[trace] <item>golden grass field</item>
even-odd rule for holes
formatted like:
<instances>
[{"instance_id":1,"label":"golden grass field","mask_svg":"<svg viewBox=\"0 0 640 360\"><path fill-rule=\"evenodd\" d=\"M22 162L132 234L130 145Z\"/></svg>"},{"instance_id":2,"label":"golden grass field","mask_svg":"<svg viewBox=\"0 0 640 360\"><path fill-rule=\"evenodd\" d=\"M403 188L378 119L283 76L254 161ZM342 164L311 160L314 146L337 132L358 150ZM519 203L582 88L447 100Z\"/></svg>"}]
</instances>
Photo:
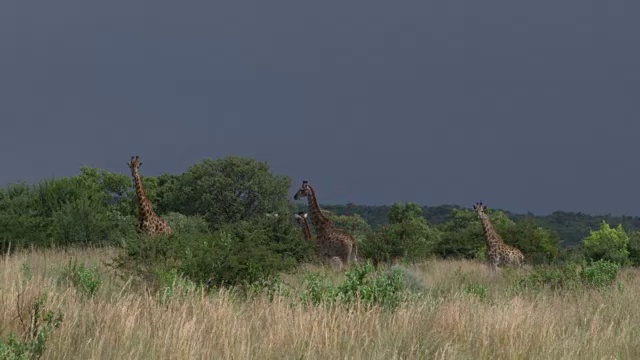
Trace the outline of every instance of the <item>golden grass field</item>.
<instances>
[{"instance_id":1,"label":"golden grass field","mask_svg":"<svg viewBox=\"0 0 640 360\"><path fill-rule=\"evenodd\" d=\"M2 258L0 268L0 336L6 339L9 333L22 331L15 309L19 292L26 299L32 298L39 292L46 293L48 308L60 310L65 316L62 324L49 339L43 358L48 359L640 359L640 273L635 269L624 269L618 276L618 284L607 291L592 290L557 292L547 290L519 295L510 290L512 272L491 273L486 266L478 262L435 260L404 267L423 291L408 297L395 311L359 306L354 307L292 306L291 296L276 296L271 303L266 293L245 299L227 290L215 291L208 295L202 292L167 302L160 301L159 296L117 276L103 263L117 254L115 249L25 251ZM59 280L70 258L98 266L103 275L103 282L94 297L80 296L72 285ZM337 283L343 276L318 265L305 265L295 273L282 276L284 283L294 289L302 285L302 273L312 271L327 273ZM486 288L486 297L482 298L463 291L465 284L477 284ZM30 279L25 278L24 263L31 271Z\"/></svg>"}]
</instances>

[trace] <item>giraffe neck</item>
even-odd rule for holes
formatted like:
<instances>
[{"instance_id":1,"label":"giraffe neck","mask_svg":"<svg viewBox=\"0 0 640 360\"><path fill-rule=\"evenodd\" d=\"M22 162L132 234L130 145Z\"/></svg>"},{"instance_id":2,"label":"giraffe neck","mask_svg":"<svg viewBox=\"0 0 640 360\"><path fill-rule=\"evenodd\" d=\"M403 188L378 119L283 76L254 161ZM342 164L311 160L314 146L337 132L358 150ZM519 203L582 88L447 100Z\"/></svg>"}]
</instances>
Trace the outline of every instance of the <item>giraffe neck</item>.
<instances>
[{"instance_id":1,"label":"giraffe neck","mask_svg":"<svg viewBox=\"0 0 640 360\"><path fill-rule=\"evenodd\" d=\"M486 242L489 248L493 248L496 246L504 243L501 238L494 229L487 214L483 213L478 214L482 224Z\"/></svg>"},{"instance_id":2,"label":"giraffe neck","mask_svg":"<svg viewBox=\"0 0 640 360\"><path fill-rule=\"evenodd\" d=\"M309 224L308 223L306 218L303 218L302 221L303 227L303 231L305 239L309 241L312 241L312 237Z\"/></svg>"},{"instance_id":3,"label":"giraffe neck","mask_svg":"<svg viewBox=\"0 0 640 360\"><path fill-rule=\"evenodd\" d=\"M142 218L146 216L148 212L153 212L150 202L146 196L142 183L141 177L137 170L133 170L132 175L134 179L136 191L136 195L138 199L139 217Z\"/></svg>"},{"instance_id":4,"label":"giraffe neck","mask_svg":"<svg viewBox=\"0 0 640 360\"><path fill-rule=\"evenodd\" d=\"M323 214L320 208L316 197L315 192L311 186L309 187L311 194L307 196L308 202L308 206L312 216L312 223L316 231L318 236L324 235L327 229L332 226L332 222Z\"/></svg>"}]
</instances>

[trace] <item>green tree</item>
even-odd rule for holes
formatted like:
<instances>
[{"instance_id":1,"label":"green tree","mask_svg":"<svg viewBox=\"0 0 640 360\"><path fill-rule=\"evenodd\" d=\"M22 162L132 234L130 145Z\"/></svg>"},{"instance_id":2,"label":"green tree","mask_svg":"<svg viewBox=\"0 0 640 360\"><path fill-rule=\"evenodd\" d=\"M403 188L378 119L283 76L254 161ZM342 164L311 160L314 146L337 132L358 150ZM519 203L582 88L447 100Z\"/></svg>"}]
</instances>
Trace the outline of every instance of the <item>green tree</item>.
<instances>
[{"instance_id":1,"label":"green tree","mask_svg":"<svg viewBox=\"0 0 640 360\"><path fill-rule=\"evenodd\" d=\"M423 216L421 208L415 204L411 203L402 205L396 203L391 208L389 215L389 224L379 228L366 239L362 244L362 253L365 257L372 258L374 263L385 262L401 258L412 261L426 257L431 255L440 238L440 234L438 230L430 226Z\"/></svg>"},{"instance_id":2,"label":"green tree","mask_svg":"<svg viewBox=\"0 0 640 360\"><path fill-rule=\"evenodd\" d=\"M629 263L629 253L628 249L629 241L629 237L620 223L616 228L611 228L609 224L603 221L598 231L590 231L590 235L583 239L583 245L584 253L587 258L595 261L600 260L608 260L616 263L620 265L625 265Z\"/></svg>"},{"instance_id":3,"label":"green tree","mask_svg":"<svg viewBox=\"0 0 640 360\"><path fill-rule=\"evenodd\" d=\"M552 231L538 226L537 222L532 218L525 218L518 221L513 225L506 227L502 236L504 241L514 245L524 253L527 262L535 264L551 263L557 259L561 252L561 244L559 236Z\"/></svg>"},{"instance_id":4,"label":"green tree","mask_svg":"<svg viewBox=\"0 0 640 360\"><path fill-rule=\"evenodd\" d=\"M179 186L181 175L171 174L163 174L157 177L157 197L154 204L156 212L162 214L180 211L183 201Z\"/></svg>"},{"instance_id":5,"label":"green tree","mask_svg":"<svg viewBox=\"0 0 640 360\"><path fill-rule=\"evenodd\" d=\"M292 181L288 176L274 175L267 164L253 159L232 156L215 160L208 159L198 164L191 166L177 181L173 181L173 185L166 183L165 189L181 196L178 200L172 200L177 209L171 209L186 215L202 215L214 229L219 227L223 224L260 217L267 213L278 213L288 217L293 213L293 204L287 199L288 191Z\"/></svg>"},{"instance_id":6,"label":"green tree","mask_svg":"<svg viewBox=\"0 0 640 360\"><path fill-rule=\"evenodd\" d=\"M640 266L640 231L635 230L629 234L629 242L628 246L629 258L633 266Z\"/></svg>"},{"instance_id":7,"label":"green tree","mask_svg":"<svg viewBox=\"0 0 640 360\"><path fill-rule=\"evenodd\" d=\"M424 218L422 208L418 204L414 203L408 203L404 204L394 203L391 207L388 216L388 220L390 224L396 224L417 219Z\"/></svg>"},{"instance_id":8,"label":"green tree","mask_svg":"<svg viewBox=\"0 0 640 360\"><path fill-rule=\"evenodd\" d=\"M0 191L0 229L3 249L11 240L13 248L32 245L41 246L75 244L88 244L111 243L127 232L133 223L127 213L118 211L119 204L113 200L113 195L123 195L131 185L125 175L110 173L96 168L82 167L77 176L45 180L36 185L30 186L23 184L10 185Z\"/></svg>"},{"instance_id":9,"label":"green tree","mask_svg":"<svg viewBox=\"0 0 640 360\"><path fill-rule=\"evenodd\" d=\"M475 258L484 254L486 248L486 244L482 226L475 212L468 209L460 209L452 208L451 213L450 220L440 225L439 229L442 231L442 237L436 248L436 253L443 257L466 258ZM505 213L501 211L489 210L488 215L494 228L498 234L504 234L511 227L515 224Z\"/></svg>"},{"instance_id":10,"label":"green tree","mask_svg":"<svg viewBox=\"0 0 640 360\"><path fill-rule=\"evenodd\" d=\"M125 242L125 251L116 262L121 270L141 275L145 278L159 282L165 274L176 273L199 284L207 283L212 286L221 286L251 284L269 279L278 273L292 269L295 265L312 257L314 249L311 243L302 240L299 229L293 224L290 218L282 217L262 217L223 225L212 233L188 232L175 233L169 238L163 237L150 241L143 237L132 237Z\"/></svg>"},{"instance_id":11,"label":"green tree","mask_svg":"<svg viewBox=\"0 0 640 360\"><path fill-rule=\"evenodd\" d=\"M0 189L0 240L1 238L0 251L5 252L10 245L13 249L25 247L32 243L39 244L47 243L47 237L46 233L50 222L39 216L36 205L38 201L36 194L32 187L23 182L16 184L10 184L6 188Z\"/></svg>"}]
</instances>

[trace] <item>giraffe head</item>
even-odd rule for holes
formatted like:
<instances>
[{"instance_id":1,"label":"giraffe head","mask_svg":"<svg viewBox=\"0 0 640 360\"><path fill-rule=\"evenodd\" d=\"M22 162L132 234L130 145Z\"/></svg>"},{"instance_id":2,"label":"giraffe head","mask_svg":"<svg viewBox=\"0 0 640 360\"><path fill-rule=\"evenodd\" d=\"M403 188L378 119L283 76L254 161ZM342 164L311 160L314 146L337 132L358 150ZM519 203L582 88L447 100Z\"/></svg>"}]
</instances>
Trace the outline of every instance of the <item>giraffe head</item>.
<instances>
[{"instance_id":1,"label":"giraffe head","mask_svg":"<svg viewBox=\"0 0 640 360\"><path fill-rule=\"evenodd\" d=\"M484 214L487 208L482 202L479 202L473 205L473 209L475 210L478 215Z\"/></svg>"},{"instance_id":2,"label":"giraffe head","mask_svg":"<svg viewBox=\"0 0 640 360\"><path fill-rule=\"evenodd\" d=\"M301 212L298 213L294 215L298 223L302 224L305 222L306 222L307 217L307 213Z\"/></svg>"},{"instance_id":3,"label":"giraffe head","mask_svg":"<svg viewBox=\"0 0 640 360\"><path fill-rule=\"evenodd\" d=\"M300 198L307 197L311 195L312 191L308 183L308 181L304 180L301 187L294 196L294 200L298 200Z\"/></svg>"},{"instance_id":4,"label":"giraffe head","mask_svg":"<svg viewBox=\"0 0 640 360\"><path fill-rule=\"evenodd\" d=\"M129 166L132 171L132 172L137 171L142 164L143 163L139 161L139 156L132 156L130 162L127 163L128 167Z\"/></svg>"}]
</instances>

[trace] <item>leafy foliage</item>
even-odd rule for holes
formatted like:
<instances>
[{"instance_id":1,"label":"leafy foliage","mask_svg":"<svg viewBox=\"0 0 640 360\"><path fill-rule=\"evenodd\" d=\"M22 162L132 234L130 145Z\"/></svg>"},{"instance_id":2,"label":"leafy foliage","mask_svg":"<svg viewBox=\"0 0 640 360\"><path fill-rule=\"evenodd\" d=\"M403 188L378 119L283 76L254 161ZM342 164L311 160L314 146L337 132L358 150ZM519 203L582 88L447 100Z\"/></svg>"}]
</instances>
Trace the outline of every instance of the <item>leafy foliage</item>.
<instances>
[{"instance_id":1,"label":"leafy foliage","mask_svg":"<svg viewBox=\"0 0 640 360\"><path fill-rule=\"evenodd\" d=\"M584 266L584 267L581 273L581 277L584 283L590 286L597 287L604 287L613 284L617 276L619 268L619 264L611 261L601 259Z\"/></svg>"},{"instance_id":2,"label":"leafy foliage","mask_svg":"<svg viewBox=\"0 0 640 360\"><path fill-rule=\"evenodd\" d=\"M587 258L593 260L608 260L624 266L629 263L629 250L628 252L629 237L620 224L615 228L611 228L610 225L603 221L599 230L590 232L590 235L583 240L584 253Z\"/></svg>"},{"instance_id":3,"label":"leafy foliage","mask_svg":"<svg viewBox=\"0 0 640 360\"><path fill-rule=\"evenodd\" d=\"M439 231L429 225L422 215L422 210L418 205L411 203L402 205L400 204L394 204L389 213L389 225L378 228L375 232L369 235L363 243L361 251L363 256L373 259L375 264L382 262L388 262L395 259L402 258L412 261L430 256L439 240L440 236Z\"/></svg>"},{"instance_id":4,"label":"leafy foliage","mask_svg":"<svg viewBox=\"0 0 640 360\"><path fill-rule=\"evenodd\" d=\"M560 255L561 251L560 239L555 233L538 225L536 221L530 217L514 221L508 217L506 213L500 211L490 210L488 215L495 229L505 242L518 248L524 253L528 263L537 264L554 262ZM460 210L454 209L451 216L451 220L440 225L443 236L435 251L443 257L468 258L481 258L485 257L486 245L481 225L474 211L466 210Z\"/></svg>"},{"instance_id":5,"label":"leafy foliage","mask_svg":"<svg viewBox=\"0 0 640 360\"><path fill-rule=\"evenodd\" d=\"M163 178L163 189L167 194L163 195L163 210L178 212L187 215L201 215L206 219L212 228L216 229L225 224L261 217L268 213L292 214L293 210L291 203L286 199L291 182L289 177L272 174L267 164L250 158L232 157L228 157L215 160L208 159L192 166L178 178Z\"/></svg>"},{"instance_id":6,"label":"leafy foliage","mask_svg":"<svg viewBox=\"0 0 640 360\"><path fill-rule=\"evenodd\" d=\"M640 266L640 231L634 231L629 234L629 241L628 245L629 259L633 266Z\"/></svg>"},{"instance_id":7,"label":"leafy foliage","mask_svg":"<svg viewBox=\"0 0 640 360\"><path fill-rule=\"evenodd\" d=\"M533 218L526 218L516 222L512 225L505 228L503 235L505 241L515 245L519 249L526 255L526 261L532 264L541 264L554 262L559 257L561 250L561 246L559 236L551 231L540 226L536 222Z\"/></svg>"},{"instance_id":8,"label":"leafy foliage","mask_svg":"<svg viewBox=\"0 0 640 360\"><path fill-rule=\"evenodd\" d=\"M522 289L534 290L538 291L544 288L548 288L552 290L573 289L579 288L581 284L580 274L577 263L570 262L559 265L545 266L539 266L533 271L529 273L523 278L518 281L518 287Z\"/></svg>"},{"instance_id":9,"label":"leafy foliage","mask_svg":"<svg viewBox=\"0 0 640 360\"><path fill-rule=\"evenodd\" d=\"M312 245L302 240L299 228L291 223L295 206L288 198L291 178L273 173L267 163L248 158L228 157L215 160L208 159L189 167L185 173L143 177L145 190L155 209L173 228L174 236L149 238L135 234L136 199L130 176L126 173L114 173L82 166L77 176L46 180L34 185L12 184L0 190L0 250L32 246L103 245L122 245L127 253L117 260L123 270L132 271L161 286L170 273L174 282L208 283L215 286L262 283L314 256ZM414 261L434 255L445 257L482 259L486 248L481 226L474 212L457 206L421 207L415 203L387 206L327 205L327 214L337 226L353 234L358 246L358 254L375 262ZM591 261L606 260L622 265L630 263L640 266L640 232L625 232L640 227L640 219L629 217L593 216L577 213L557 212L546 216L520 215L492 209L489 216L496 230L506 242L522 249L528 263L537 264L582 261L583 256ZM91 295L99 286L99 276L91 280L92 269L76 263L67 270L77 287ZM576 235L589 233L578 247L563 252L561 245L572 244ZM596 231L590 231L598 219L610 219ZM533 282L554 283L552 269L547 279ZM269 218L264 214L281 214ZM613 229L608 223L619 224Z\"/></svg>"},{"instance_id":10,"label":"leafy foliage","mask_svg":"<svg viewBox=\"0 0 640 360\"><path fill-rule=\"evenodd\" d=\"M33 187L22 184L12 185L0 190L0 229L3 249L7 249L9 241L16 248L32 245L38 246L82 244L109 244L130 233L129 223L132 219L125 213L121 213L111 199L113 195L123 194L126 190L128 180L126 176L106 172L90 168L82 167L79 176L43 181Z\"/></svg>"},{"instance_id":11,"label":"leafy foliage","mask_svg":"<svg viewBox=\"0 0 640 360\"><path fill-rule=\"evenodd\" d=\"M557 211L547 215L517 214L502 210L500 211L516 222L525 218L533 218L538 225L558 235L564 248L580 245L583 238L589 235L589 231L598 228L601 222L605 221L613 226L621 224L626 231L640 230L640 217L601 215L592 215L576 212ZM391 207L387 205L374 206L370 205L357 205L352 203L344 205L336 205L322 204L323 208L329 210L337 215L349 215L358 214L375 229L388 223L388 215ZM457 205L439 205L437 206L422 206L424 216L430 224L440 226L454 220L455 214L464 208ZM299 212L304 210L303 205L299 205Z\"/></svg>"},{"instance_id":12,"label":"leafy foliage","mask_svg":"<svg viewBox=\"0 0 640 360\"><path fill-rule=\"evenodd\" d=\"M307 290L300 295L300 300L304 303L331 305L336 303L351 304L358 302L368 307L379 306L389 309L395 309L400 303L402 299L402 294L406 287L404 273L399 269L395 268L388 272L375 274L372 264L368 262L367 263L354 266L346 275L345 281L337 286L328 285L323 282L323 278L316 273L307 274L305 281Z\"/></svg>"},{"instance_id":13,"label":"leafy foliage","mask_svg":"<svg viewBox=\"0 0 640 360\"><path fill-rule=\"evenodd\" d=\"M268 279L283 271L287 271L300 262L310 258L313 253L312 244L302 240L299 230L285 217L269 218L263 217L248 221L242 221L226 225L212 233L187 232L174 234L169 237L158 237L151 240L144 237L128 239L125 244L126 254L118 259L117 266L127 272L132 271L146 278L152 278L157 285L160 275L175 272L189 281L210 286L247 285Z\"/></svg>"},{"instance_id":14,"label":"leafy foliage","mask_svg":"<svg viewBox=\"0 0 640 360\"><path fill-rule=\"evenodd\" d=\"M466 258L476 258L479 254L483 254L485 250L485 240L481 224L475 212L466 209L462 210L454 209L451 215L451 220L445 223L441 224L440 229L443 234L442 238L436 248L436 253L443 257ZM488 214L491 221L496 231L501 235L505 233L507 229L513 226L514 222L506 216L503 212L490 210ZM510 243L509 239L503 238L505 242Z\"/></svg>"},{"instance_id":15,"label":"leafy foliage","mask_svg":"<svg viewBox=\"0 0 640 360\"><path fill-rule=\"evenodd\" d=\"M74 286L79 293L88 296L94 296L102 283L102 275L96 268L87 266L83 263L78 263L76 259L70 260L63 273L63 278Z\"/></svg>"},{"instance_id":16,"label":"leafy foliage","mask_svg":"<svg viewBox=\"0 0 640 360\"><path fill-rule=\"evenodd\" d=\"M0 359L13 360L24 360L39 359L46 349L46 343L51 333L61 325L63 318L62 313L51 310L46 307L46 295L38 295L31 303L29 308L27 314L23 314L22 308L24 297L19 298L18 305L18 317L23 328L22 335L11 333L7 340L0 339Z\"/></svg>"}]
</instances>

